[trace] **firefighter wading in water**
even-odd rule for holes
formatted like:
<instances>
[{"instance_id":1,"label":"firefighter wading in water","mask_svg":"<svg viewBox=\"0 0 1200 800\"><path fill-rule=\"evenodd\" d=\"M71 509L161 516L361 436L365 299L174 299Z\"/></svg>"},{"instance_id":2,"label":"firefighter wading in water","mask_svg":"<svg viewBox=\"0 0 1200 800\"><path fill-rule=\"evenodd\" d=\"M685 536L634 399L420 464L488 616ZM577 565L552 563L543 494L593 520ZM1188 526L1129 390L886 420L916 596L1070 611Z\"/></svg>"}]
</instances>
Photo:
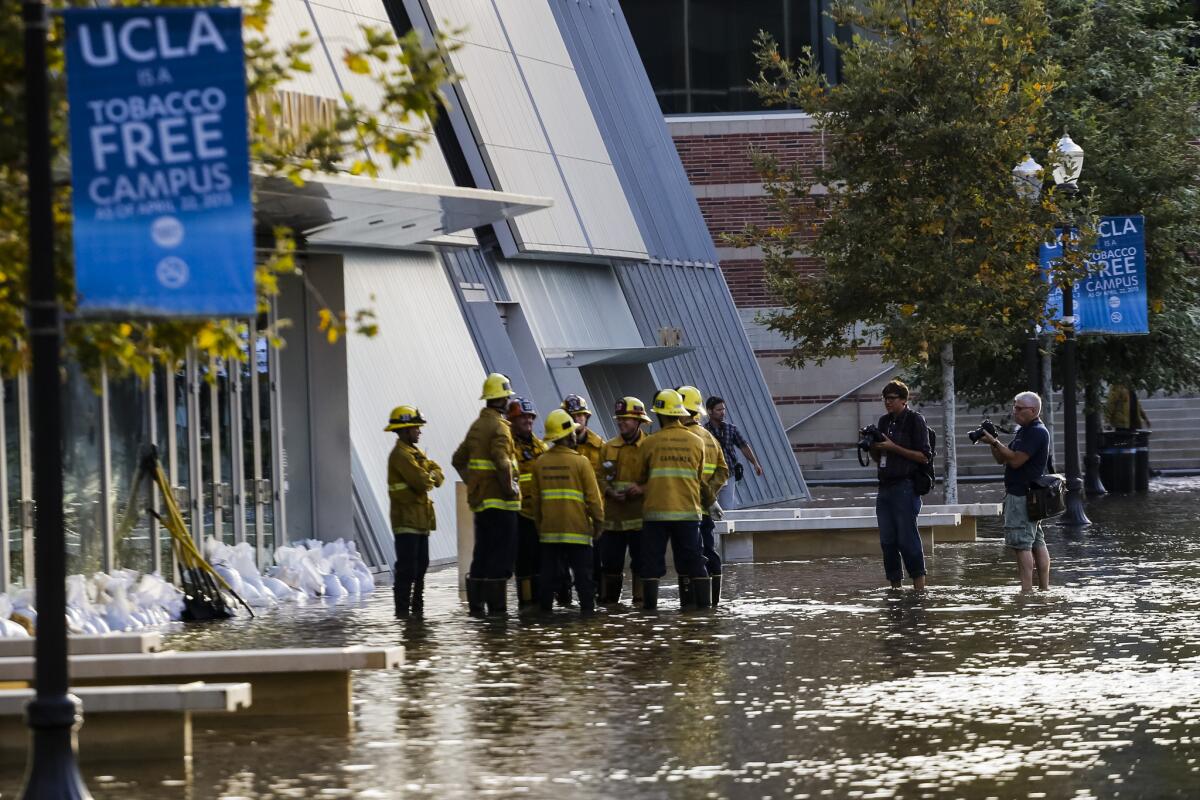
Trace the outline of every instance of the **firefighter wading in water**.
<instances>
[{"instance_id":1,"label":"firefighter wading in water","mask_svg":"<svg viewBox=\"0 0 1200 800\"><path fill-rule=\"evenodd\" d=\"M677 389L683 399L683 404L690 417L684 421L685 428L701 439L705 448L705 480L701 487L701 502L702 516L699 528L703 555L711 586L711 604L717 606L721 595L722 561L716 549L713 513L719 513L718 494L728 479L729 471L722 447L713 435L698 422L705 413L701 391L693 386L682 386ZM701 591L703 587L697 586L695 591Z\"/></svg>"},{"instance_id":2,"label":"firefighter wading in water","mask_svg":"<svg viewBox=\"0 0 1200 800\"><path fill-rule=\"evenodd\" d=\"M508 377L492 372L484 381L481 398L486 404L453 455L451 463L467 483L468 501L474 514L475 542L470 568L466 581L469 612L472 616L504 616L507 612L507 581L512 576L516 555L518 513L521 507L518 461L509 423L504 417L509 398L514 395Z\"/></svg>"},{"instance_id":3,"label":"firefighter wading in water","mask_svg":"<svg viewBox=\"0 0 1200 800\"><path fill-rule=\"evenodd\" d=\"M514 397L509 400L507 416L511 426L518 459L521 493L521 504L518 521L518 533L516 563L518 610L523 611L537 608L539 599L537 578L540 567L540 545L532 508L532 493L530 489L532 478L532 468L535 460L547 450L545 442L533 434L533 425L537 415L532 402L524 398Z\"/></svg>"},{"instance_id":4,"label":"firefighter wading in water","mask_svg":"<svg viewBox=\"0 0 1200 800\"><path fill-rule=\"evenodd\" d=\"M641 468L641 446L648 437L641 425L651 422L640 399L626 396L616 403L614 416L620 433L606 442L601 453L599 480L605 503L604 528L599 547L602 565L602 581L600 589L600 603L613 604L620 602L623 585L625 554L628 549L632 578L632 600L635 605L643 603L641 552L643 502L641 487L637 484Z\"/></svg>"},{"instance_id":5,"label":"firefighter wading in water","mask_svg":"<svg viewBox=\"0 0 1200 800\"><path fill-rule=\"evenodd\" d=\"M396 557L393 588L396 617L422 616L424 608L424 577L429 564L429 535L436 527L435 510L429 491L443 484L444 477L440 466L429 458L417 446L425 420L416 407L401 405L392 410L385 431L395 431L397 439L388 461L388 489L390 504L390 519L394 538Z\"/></svg>"},{"instance_id":6,"label":"firefighter wading in water","mask_svg":"<svg viewBox=\"0 0 1200 800\"><path fill-rule=\"evenodd\" d=\"M641 474L638 481L644 493L641 561L643 570L643 608L657 608L660 578L666 573L665 552L668 540L671 544L674 562L679 578L681 608L711 606L711 590L702 553L699 527L702 514L701 487L705 480L705 444L681 424L690 416L683 406L683 397L673 389L663 389L656 395L652 409L658 418L660 430L650 435L642 445Z\"/></svg>"},{"instance_id":7,"label":"firefighter wading in water","mask_svg":"<svg viewBox=\"0 0 1200 800\"><path fill-rule=\"evenodd\" d=\"M565 411L578 426L575 435L575 446L579 453L587 458L599 481L599 466L601 459L601 452L605 443L601 437L589 428L589 421L592 414L585 398L577 394L567 394L559 407ZM571 589L570 576L565 574L558 579L556 595L561 605L571 605ZM599 548L595 548L593 554L593 583L599 592L601 584L601 554Z\"/></svg>"},{"instance_id":8,"label":"firefighter wading in water","mask_svg":"<svg viewBox=\"0 0 1200 800\"><path fill-rule=\"evenodd\" d=\"M533 463L530 485L533 515L541 546L540 605L545 612L553 608L554 578L565 569L573 576L582 616L595 614L592 542L600 535L604 509L594 470L588 459L577 451L575 433L579 427L565 410L556 409L546 417L543 438L551 448Z\"/></svg>"}]
</instances>

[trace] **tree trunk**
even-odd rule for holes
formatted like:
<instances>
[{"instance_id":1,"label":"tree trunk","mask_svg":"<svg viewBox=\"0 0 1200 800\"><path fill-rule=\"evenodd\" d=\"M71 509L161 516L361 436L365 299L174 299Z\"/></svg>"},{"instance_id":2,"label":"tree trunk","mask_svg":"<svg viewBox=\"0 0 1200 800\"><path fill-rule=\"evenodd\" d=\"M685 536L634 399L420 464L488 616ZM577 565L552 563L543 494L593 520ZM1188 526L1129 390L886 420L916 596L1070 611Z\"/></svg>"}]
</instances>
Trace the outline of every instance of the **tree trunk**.
<instances>
[{"instance_id":1,"label":"tree trunk","mask_svg":"<svg viewBox=\"0 0 1200 800\"><path fill-rule=\"evenodd\" d=\"M956 403L954 349L952 342L947 342L941 350L944 418L944 426L942 442L945 455L944 496L946 504L958 504L957 482L958 476L956 452Z\"/></svg>"}]
</instances>

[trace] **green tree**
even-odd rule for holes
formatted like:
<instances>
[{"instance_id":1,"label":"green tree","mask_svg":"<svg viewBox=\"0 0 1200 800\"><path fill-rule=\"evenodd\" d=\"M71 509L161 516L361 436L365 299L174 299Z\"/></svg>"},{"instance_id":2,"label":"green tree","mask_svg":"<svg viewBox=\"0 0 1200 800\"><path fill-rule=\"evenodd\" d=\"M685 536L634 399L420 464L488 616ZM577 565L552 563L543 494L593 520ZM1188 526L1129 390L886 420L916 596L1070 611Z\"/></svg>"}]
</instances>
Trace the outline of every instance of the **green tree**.
<instances>
[{"instance_id":1,"label":"green tree","mask_svg":"<svg viewBox=\"0 0 1200 800\"><path fill-rule=\"evenodd\" d=\"M429 136L404 129L420 129L436 115L441 98L439 87L455 77L448 67L446 39L424 44L414 31L398 40L391 30L361 25L361 41L340 54L350 71L371 76L379 89L377 102L368 106L347 94L330 118L280 135L273 132L272 118L280 114L279 102L271 95L292 77L312 70L309 55L315 42L307 30L294 41L278 42L266 38L273 0L253 0L242 4L248 96L262 100L250 103L249 133L252 161L263 176L288 178L299 186L307 176L323 173L377 174L379 161L396 165L415 157ZM23 34L20 3L10 2L0 8L0 324L0 374L8 377L26 368L29 356L24 313L27 301L28 227L26 196ZM242 344L246 323L233 320L185 321L69 322L65 357L76 360L93 376L103 363L111 373L147 376L156 363L175 365L192 343L204 358L246 359ZM68 161L67 124L62 20L56 15L50 36L52 144L63 172ZM71 239L71 185L64 178L55 189L56 249L62 303L68 316L75 307ZM274 229L274 252L255 270L260 310L265 310L281 275L295 272L296 233L284 227ZM372 322L370 309L349 316L342 310L324 309L321 325L333 339L352 325L369 334ZM183 0L118 0L117 5L188 6L212 3ZM64 0L52 0L53 9L72 5Z\"/></svg>"},{"instance_id":2,"label":"green tree","mask_svg":"<svg viewBox=\"0 0 1200 800\"><path fill-rule=\"evenodd\" d=\"M1129 0L1117 4L1092 0L1048 0L1051 33L1043 46L1048 58L1060 66L1062 76L1046 106L1054 129L1068 128L1087 153L1081 184L1091 193L1095 212L1106 215L1143 214L1146 218L1147 273L1150 335L1135 337L1082 336L1078 349L1080 373L1090 398L1088 412L1096 415L1101 382L1120 383L1147 391L1179 392L1200 389L1200 280L1195 261L1200 249L1200 154L1194 144L1200 137L1200 77L1192 44L1197 27L1188 19L1192 4L1162 0ZM961 359L972 366L960 372L958 384L970 399L984 406L1025 388L1020 358L1020 334L1016 334L1004 360ZM919 379L923 387L935 388L939 384L937 372L926 370Z\"/></svg>"},{"instance_id":3,"label":"green tree","mask_svg":"<svg viewBox=\"0 0 1200 800\"><path fill-rule=\"evenodd\" d=\"M887 359L908 369L930 362L940 370L946 411L946 499L957 501L957 467L953 438L956 354L968 343L976 358L1005 352L1014 333L1043 318L1045 287L1038 279L1037 251L1060 212L1053 190L1032 205L1015 194L1010 170L1034 144L1052 140L1044 107L1058 78L1040 51L1049 32L1043 4L1035 0L874 0L868 3L839 3L830 13L855 34L839 46L843 67L842 83L827 85L810 56L795 63L782 58L770 37L760 36L757 55L763 73L753 87L768 103L797 106L813 116L826 142L825 161L810 175L799 165L786 169L761 153L756 159L777 224L750 226L736 244L762 247L771 288L782 301L782 309L765 315L765 323L794 342L788 362L793 368L855 354L863 345L879 343ZM823 261L824 270L816 275L797 274L791 260L804 251ZM1062 270L1080 268L1075 257Z\"/></svg>"}]
</instances>

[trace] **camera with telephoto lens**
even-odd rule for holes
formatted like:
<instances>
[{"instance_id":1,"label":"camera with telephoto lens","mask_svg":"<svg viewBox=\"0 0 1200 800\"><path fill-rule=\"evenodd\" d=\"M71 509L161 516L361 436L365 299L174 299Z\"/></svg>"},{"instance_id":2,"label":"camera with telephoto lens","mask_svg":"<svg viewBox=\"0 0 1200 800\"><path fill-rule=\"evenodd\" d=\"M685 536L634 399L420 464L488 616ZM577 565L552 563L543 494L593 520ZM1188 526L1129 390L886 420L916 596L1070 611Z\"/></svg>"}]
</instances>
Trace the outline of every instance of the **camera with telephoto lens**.
<instances>
[{"instance_id":1,"label":"camera with telephoto lens","mask_svg":"<svg viewBox=\"0 0 1200 800\"><path fill-rule=\"evenodd\" d=\"M859 430L860 439L857 446L861 451L868 451L870 447L883 441L885 437L875 424L871 424Z\"/></svg>"},{"instance_id":2,"label":"camera with telephoto lens","mask_svg":"<svg viewBox=\"0 0 1200 800\"><path fill-rule=\"evenodd\" d=\"M988 418L984 418L977 429L969 431L967 435L972 443L978 443L985 433L995 437L997 436L997 430L993 423Z\"/></svg>"}]
</instances>

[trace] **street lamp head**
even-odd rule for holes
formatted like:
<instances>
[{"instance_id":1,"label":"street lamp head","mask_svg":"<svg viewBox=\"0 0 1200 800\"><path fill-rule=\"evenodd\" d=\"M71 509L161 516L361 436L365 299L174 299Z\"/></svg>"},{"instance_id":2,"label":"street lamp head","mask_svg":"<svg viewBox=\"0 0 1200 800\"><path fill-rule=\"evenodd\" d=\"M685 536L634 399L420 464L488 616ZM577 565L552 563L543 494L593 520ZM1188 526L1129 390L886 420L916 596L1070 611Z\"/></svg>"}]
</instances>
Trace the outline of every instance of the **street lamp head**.
<instances>
[{"instance_id":1,"label":"street lamp head","mask_svg":"<svg viewBox=\"0 0 1200 800\"><path fill-rule=\"evenodd\" d=\"M1027 153L1023 159L1012 171L1012 177L1014 189L1019 197L1030 202L1036 202L1040 196L1043 168Z\"/></svg>"},{"instance_id":2,"label":"street lamp head","mask_svg":"<svg viewBox=\"0 0 1200 800\"><path fill-rule=\"evenodd\" d=\"M1063 136L1056 144L1055 149L1058 159L1053 171L1054 180L1056 184L1065 188L1075 189L1082 170L1084 155L1083 149L1070 138L1065 131Z\"/></svg>"}]
</instances>

